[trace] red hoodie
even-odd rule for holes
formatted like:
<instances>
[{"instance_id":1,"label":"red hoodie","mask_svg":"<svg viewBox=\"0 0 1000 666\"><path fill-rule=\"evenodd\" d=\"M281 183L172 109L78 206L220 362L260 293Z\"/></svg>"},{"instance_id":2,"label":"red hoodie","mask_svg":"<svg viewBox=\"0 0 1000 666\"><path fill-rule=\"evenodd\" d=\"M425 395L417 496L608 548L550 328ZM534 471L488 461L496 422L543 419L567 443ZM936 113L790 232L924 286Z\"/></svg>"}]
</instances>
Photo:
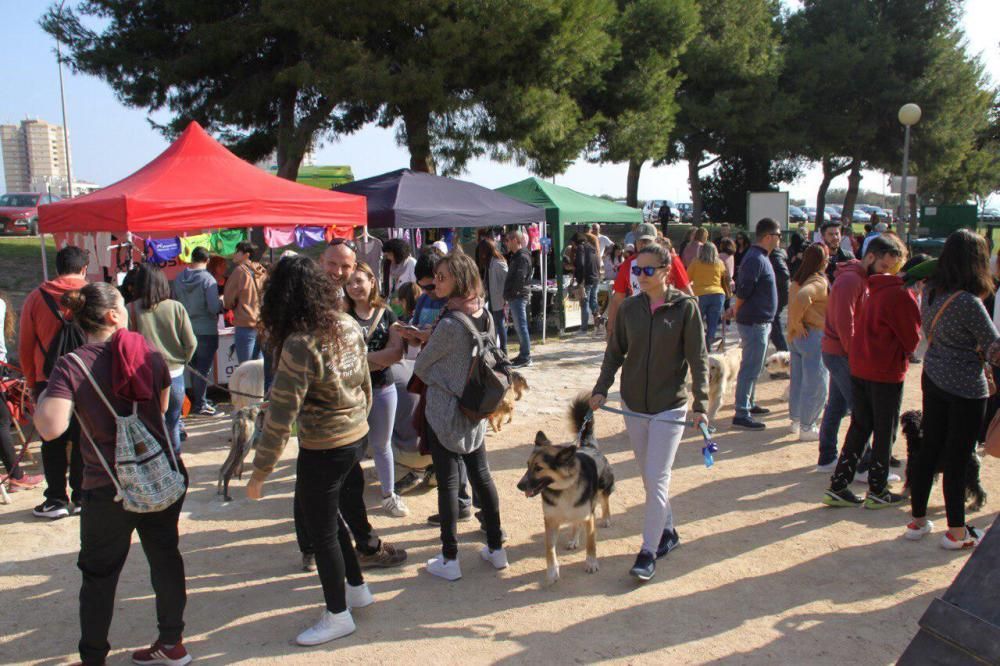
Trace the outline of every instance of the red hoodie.
<instances>
[{"instance_id":1,"label":"red hoodie","mask_svg":"<svg viewBox=\"0 0 1000 666\"><path fill-rule=\"evenodd\" d=\"M921 322L919 307L912 292L905 288L903 280L896 275L878 274L868 278L869 293L856 317L849 353L850 375L869 381L885 383L901 383L908 368L910 355L918 346Z\"/></svg>"},{"instance_id":2,"label":"red hoodie","mask_svg":"<svg viewBox=\"0 0 1000 666\"><path fill-rule=\"evenodd\" d=\"M825 324L821 347L823 353L847 357L855 327L855 319L862 304L868 293L868 275L859 260L849 260L839 264L835 272L835 280L828 298Z\"/></svg>"},{"instance_id":3,"label":"red hoodie","mask_svg":"<svg viewBox=\"0 0 1000 666\"><path fill-rule=\"evenodd\" d=\"M37 383L47 381L44 371L45 354L43 346L46 350L61 325L46 303L39 290L43 290L50 294L59 307L64 317L71 318L70 312L61 306L60 299L65 292L80 289L88 283L85 279L76 275L65 275L46 282L29 294L23 305L21 314L18 347L19 362L29 388L34 388Z\"/></svg>"}]
</instances>

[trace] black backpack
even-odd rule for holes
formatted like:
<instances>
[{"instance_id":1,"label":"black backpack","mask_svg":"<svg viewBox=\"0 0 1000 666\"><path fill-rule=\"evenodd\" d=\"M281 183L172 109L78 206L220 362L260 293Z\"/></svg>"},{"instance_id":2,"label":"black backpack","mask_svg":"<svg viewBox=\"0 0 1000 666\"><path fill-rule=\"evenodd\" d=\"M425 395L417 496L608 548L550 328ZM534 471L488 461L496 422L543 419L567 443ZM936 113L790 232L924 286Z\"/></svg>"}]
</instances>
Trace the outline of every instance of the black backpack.
<instances>
[{"instance_id":1,"label":"black backpack","mask_svg":"<svg viewBox=\"0 0 1000 666\"><path fill-rule=\"evenodd\" d=\"M39 291L53 315L57 318L61 325L51 340L47 349L36 336L36 340L43 351L45 359L43 367L43 371L46 377L50 375L58 359L85 344L86 338L81 328L75 321L66 319L62 314L52 295L41 289Z\"/></svg>"},{"instance_id":2,"label":"black backpack","mask_svg":"<svg viewBox=\"0 0 1000 666\"><path fill-rule=\"evenodd\" d=\"M463 313L454 311L447 311L446 316L453 318L464 326L472 337L474 347L473 356L465 386L458 400L459 407L463 414L473 422L477 422L489 416L501 405L505 393L510 385L510 363L504 354L496 345L495 338L496 334L491 315L486 313L488 327L485 333L479 331L470 317Z\"/></svg>"}]
</instances>

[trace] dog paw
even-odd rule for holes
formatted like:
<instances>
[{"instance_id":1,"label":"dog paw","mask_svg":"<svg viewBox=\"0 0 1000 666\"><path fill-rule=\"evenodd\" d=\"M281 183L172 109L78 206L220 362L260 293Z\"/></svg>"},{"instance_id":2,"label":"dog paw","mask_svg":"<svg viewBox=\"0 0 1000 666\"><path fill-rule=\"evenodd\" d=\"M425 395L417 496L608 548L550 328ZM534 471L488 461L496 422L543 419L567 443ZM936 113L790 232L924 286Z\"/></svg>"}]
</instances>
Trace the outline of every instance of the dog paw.
<instances>
[{"instance_id":1,"label":"dog paw","mask_svg":"<svg viewBox=\"0 0 1000 666\"><path fill-rule=\"evenodd\" d=\"M578 536L574 536L568 540L565 547L568 550L575 550L579 548L580 544L579 538Z\"/></svg>"},{"instance_id":2,"label":"dog paw","mask_svg":"<svg viewBox=\"0 0 1000 666\"><path fill-rule=\"evenodd\" d=\"M548 568L546 576L546 581L548 585L551 585L558 581L560 577L560 571L558 566Z\"/></svg>"},{"instance_id":3,"label":"dog paw","mask_svg":"<svg viewBox=\"0 0 1000 666\"><path fill-rule=\"evenodd\" d=\"M595 573L599 571L599 564L597 558L587 558L585 562L585 569L587 573Z\"/></svg>"}]
</instances>

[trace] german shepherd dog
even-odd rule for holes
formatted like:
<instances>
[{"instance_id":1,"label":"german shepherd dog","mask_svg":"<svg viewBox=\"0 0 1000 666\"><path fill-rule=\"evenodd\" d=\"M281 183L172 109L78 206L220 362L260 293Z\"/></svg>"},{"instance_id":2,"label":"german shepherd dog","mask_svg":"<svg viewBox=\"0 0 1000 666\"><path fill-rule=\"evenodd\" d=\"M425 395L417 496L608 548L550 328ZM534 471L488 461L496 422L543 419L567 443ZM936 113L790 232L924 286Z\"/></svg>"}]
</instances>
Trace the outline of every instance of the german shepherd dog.
<instances>
[{"instance_id":1,"label":"german shepherd dog","mask_svg":"<svg viewBox=\"0 0 1000 666\"><path fill-rule=\"evenodd\" d=\"M516 372L512 372L509 386L503 397L501 405L492 413L487 417L493 432L500 432L505 423L511 423L515 405L515 401L520 400L524 392L530 389L524 377L520 374Z\"/></svg>"},{"instance_id":2,"label":"german shepherd dog","mask_svg":"<svg viewBox=\"0 0 1000 666\"><path fill-rule=\"evenodd\" d=\"M602 527L610 527L610 513L609 498L614 489L614 475L610 464L598 448L594 433L593 417L589 418L589 395L581 395L574 400L570 409L571 423L578 434L578 445L556 446L540 430L535 437L535 447L527 462L527 471L516 486L529 498L541 493L543 501L548 584L554 583L560 576L556 552L559 529L563 523L573 524L573 535L567 545L568 550L577 548L581 540L582 532L586 530L586 571L591 574L599 570L596 549L596 506L599 500L602 506Z\"/></svg>"},{"instance_id":3,"label":"german shepherd dog","mask_svg":"<svg viewBox=\"0 0 1000 666\"><path fill-rule=\"evenodd\" d=\"M223 495L225 502L233 501L228 492L230 480L234 475L241 481L245 458L255 442L255 434L262 429L264 412L259 406L241 408L232 415L232 442L228 456L220 468L217 487L217 494Z\"/></svg>"},{"instance_id":4,"label":"german shepherd dog","mask_svg":"<svg viewBox=\"0 0 1000 666\"><path fill-rule=\"evenodd\" d=\"M907 457L905 471L905 487L909 490L910 483L911 467L923 443L922 414L921 410L911 410L902 414L900 419L901 429L906 441ZM967 511L977 511L985 505L987 500L987 494L980 481L981 459L974 449L966 463L965 474L965 495L968 502ZM935 478L941 470L939 465Z\"/></svg>"}]
</instances>

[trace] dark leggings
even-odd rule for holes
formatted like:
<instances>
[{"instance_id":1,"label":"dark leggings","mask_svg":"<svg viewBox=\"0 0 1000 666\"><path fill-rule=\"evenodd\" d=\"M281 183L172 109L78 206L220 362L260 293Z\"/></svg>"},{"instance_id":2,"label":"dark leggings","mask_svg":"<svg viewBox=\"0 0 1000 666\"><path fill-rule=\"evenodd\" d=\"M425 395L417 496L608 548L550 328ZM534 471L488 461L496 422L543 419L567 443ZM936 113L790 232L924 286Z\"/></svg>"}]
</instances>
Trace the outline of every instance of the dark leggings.
<instances>
[{"instance_id":1,"label":"dark leggings","mask_svg":"<svg viewBox=\"0 0 1000 666\"><path fill-rule=\"evenodd\" d=\"M457 518L459 511L459 462L463 460L473 489L482 507L482 518L487 534L487 544L492 551L502 548L502 536L498 495L489 469L484 444L469 454L460 454L449 451L442 446L431 427L427 425L425 434L432 457L438 482L438 505L443 557L452 561L457 558Z\"/></svg>"},{"instance_id":2,"label":"dark leggings","mask_svg":"<svg viewBox=\"0 0 1000 666\"><path fill-rule=\"evenodd\" d=\"M0 398L0 461L3 465L10 478L17 480L22 478L24 474L19 465L14 465L17 458L17 452L14 446L11 434L12 420L12 416L6 401L1 395Z\"/></svg>"},{"instance_id":3,"label":"dark leggings","mask_svg":"<svg viewBox=\"0 0 1000 666\"><path fill-rule=\"evenodd\" d=\"M985 413L987 398L969 399L959 397L941 389L924 373L921 378L923 393L923 437L920 450L910 469L911 506L913 518L925 518L934 475L941 462L943 471L943 488L948 526L954 528L965 527L965 501L966 471L969 459L976 445L976 441Z\"/></svg>"},{"instance_id":4,"label":"dark leggings","mask_svg":"<svg viewBox=\"0 0 1000 666\"><path fill-rule=\"evenodd\" d=\"M871 462L869 470L869 490L874 494L881 494L886 488L892 447L898 426L903 387L903 383L886 383L869 381L852 376L852 403L851 422L831 482L832 490L841 490L847 487L852 481L869 437L872 437Z\"/></svg>"},{"instance_id":5,"label":"dark leggings","mask_svg":"<svg viewBox=\"0 0 1000 666\"><path fill-rule=\"evenodd\" d=\"M316 563L328 612L337 614L346 610L345 576L348 569L356 579L351 584L360 584L360 569L355 552L350 546L339 511L341 490L345 480L352 467L358 462L367 441L366 437L352 444L332 449L320 450L300 449L296 466L296 486L297 508L315 548Z\"/></svg>"}]
</instances>

